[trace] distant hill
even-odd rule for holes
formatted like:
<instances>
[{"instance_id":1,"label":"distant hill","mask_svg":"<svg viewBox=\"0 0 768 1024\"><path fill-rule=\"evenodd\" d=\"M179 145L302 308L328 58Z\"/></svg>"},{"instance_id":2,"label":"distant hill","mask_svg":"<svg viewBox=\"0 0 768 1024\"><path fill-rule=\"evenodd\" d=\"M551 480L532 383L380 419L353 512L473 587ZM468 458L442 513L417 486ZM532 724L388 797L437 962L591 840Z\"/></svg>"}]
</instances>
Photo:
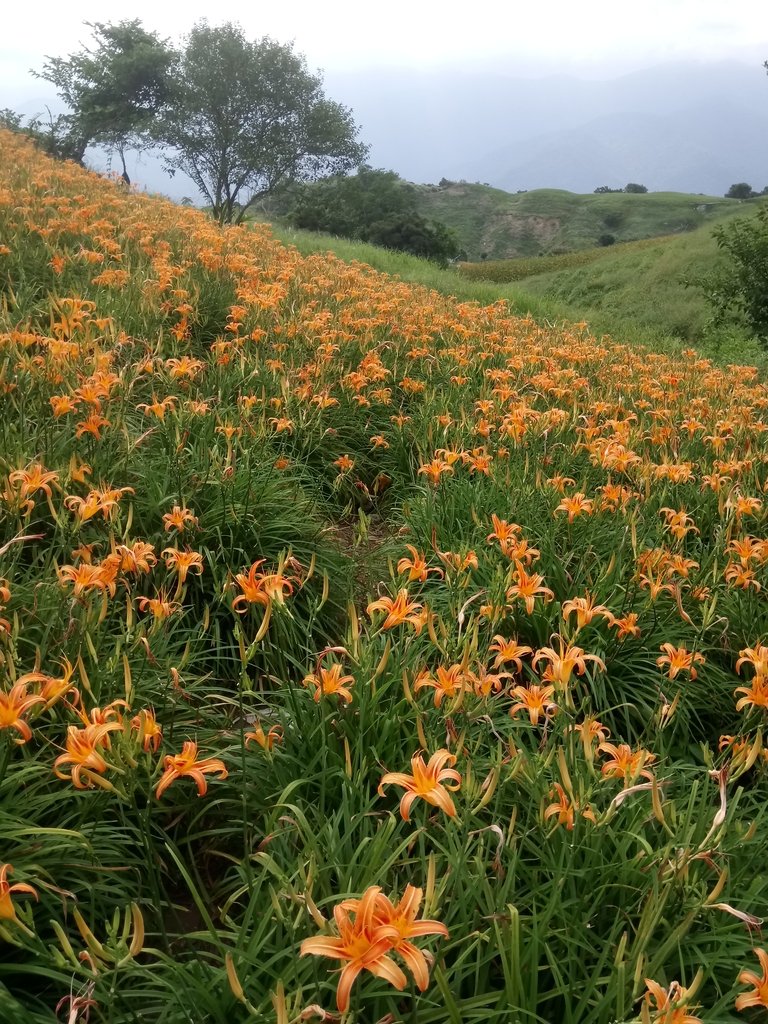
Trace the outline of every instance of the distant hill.
<instances>
[{"instance_id":1,"label":"distant hill","mask_svg":"<svg viewBox=\"0 0 768 1024\"><path fill-rule=\"evenodd\" d=\"M670 192L639 194L580 194L554 189L541 189L515 194L484 185L461 182L438 186L418 186L420 212L427 217L442 221L455 230L470 261L491 260L556 253L596 246L600 240L622 242L690 231L744 209L741 202L720 197Z\"/></svg>"},{"instance_id":2,"label":"distant hill","mask_svg":"<svg viewBox=\"0 0 768 1024\"><path fill-rule=\"evenodd\" d=\"M462 274L470 279L495 281L499 284L513 282L527 293L573 311L591 322L596 321L612 332L619 325L649 329L693 343L700 343L711 311L702 292L685 284L686 279L697 278L710 272L718 259L718 250L711 223L679 236L669 236L603 248L587 249L557 256L466 264L461 267ZM754 200L743 204L731 203L731 212L751 217L766 200ZM608 197L626 200L652 198L641 196Z\"/></svg>"},{"instance_id":3,"label":"distant hill","mask_svg":"<svg viewBox=\"0 0 768 1024\"><path fill-rule=\"evenodd\" d=\"M676 61L620 75L601 75L598 67L592 80L568 74L534 76L512 63L469 68L386 71L328 72L326 79L329 95L351 106L371 148L370 163L376 167L392 168L408 180L437 183L442 177L484 182L509 191L546 187L585 193L604 183L618 188L628 181L640 181L650 189L723 194L733 182L746 180L759 190L768 184L768 81L760 61L747 65L733 60L718 62Z\"/></svg>"}]
</instances>

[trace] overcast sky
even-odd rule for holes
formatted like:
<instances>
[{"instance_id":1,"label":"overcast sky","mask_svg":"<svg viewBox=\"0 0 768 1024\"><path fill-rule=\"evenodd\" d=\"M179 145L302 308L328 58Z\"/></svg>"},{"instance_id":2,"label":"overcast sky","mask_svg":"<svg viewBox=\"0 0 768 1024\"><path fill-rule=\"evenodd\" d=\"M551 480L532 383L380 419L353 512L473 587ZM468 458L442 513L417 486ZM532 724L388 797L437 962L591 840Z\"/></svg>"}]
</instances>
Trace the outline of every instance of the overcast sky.
<instances>
[{"instance_id":1,"label":"overcast sky","mask_svg":"<svg viewBox=\"0 0 768 1024\"><path fill-rule=\"evenodd\" d=\"M354 0L285 0L281 3L244 3L240 12L234 4L226 16L239 21L252 38L269 34L282 43L293 40L313 68L335 71L390 67L481 66L489 62L516 75L547 74L560 70L603 77L677 58L721 59L734 57L748 62L768 60L768 6L764 0L640 0L619 4L614 0L431 0L386 0L376 3ZM33 3L13 2L5 5L0 50L0 107L47 95L49 86L30 77L29 68L40 68L46 56L67 56L89 39L90 32L82 22L138 17L147 28L175 40L206 14L215 23L209 0L189 0L177 5L135 0L128 7L106 8L102 0L39 0Z\"/></svg>"},{"instance_id":2,"label":"overcast sky","mask_svg":"<svg viewBox=\"0 0 768 1024\"><path fill-rule=\"evenodd\" d=\"M676 81L702 82L717 100L724 72L716 75L713 62L740 61L749 76L729 100L761 94L768 82L761 67L768 58L768 0L628 0L438 0L288 0L231 5L221 17L209 0L188 0L172 5L154 0L134 0L127 6L107 7L102 0L12 0L4 6L0 39L0 104L27 116L64 111L52 85L31 75L30 69L41 69L47 57L67 57L92 41L86 22L139 18L145 27L176 43L199 20L208 16L211 24L237 19L250 39L269 35L281 43L293 42L310 67L324 72L327 95L351 108L375 166L391 167L412 180L432 181L445 174L497 183L505 162L484 158L513 134L522 139L527 105L535 122L525 136L570 127L557 119L578 99L570 128L597 116L620 85L597 86L602 104L593 111L569 77L521 89L519 81L562 74L599 83L651 67L654 71L631 97L626 112L658 103L652 112L665 113L677 89ZM150 154L131 166L133 179L172 195L195 194L194 186L177 176L172 182L162 172L158 158ZM517 106L514 118L500 73L508 80ZM677 81L656 69L681 62ZM522 187L550 184L538 170ZM758 153L749 173L762 177L764 160ZM103 169L103 155L91 154L92 166ZM470 167L459 159L468 152L478 158ZM461 107L465 97L472 109L462 122ZM699 75L691 75L692 61L699 63ZM701 186L692 180L689 189L700 192ZM549 96L549 106L535 104ZM658 188L669 183L663 174Z\"/></svg>"}]
</instances>

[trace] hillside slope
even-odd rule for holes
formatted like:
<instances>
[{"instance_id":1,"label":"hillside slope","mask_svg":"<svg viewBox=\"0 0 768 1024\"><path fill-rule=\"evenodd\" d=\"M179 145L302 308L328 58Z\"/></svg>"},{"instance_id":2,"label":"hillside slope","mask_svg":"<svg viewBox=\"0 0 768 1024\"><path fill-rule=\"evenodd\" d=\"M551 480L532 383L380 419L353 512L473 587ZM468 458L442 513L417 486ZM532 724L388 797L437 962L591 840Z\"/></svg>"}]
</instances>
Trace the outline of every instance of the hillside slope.
<instances>
[{"instance_id":1,"label":"hillside slope","mask_svg":"<svg viewBox=\"0 0 768 1024\"><path fill-rule=\"evenodd\" d=\"M740 202L719 197L670 192L639 194L580 194L554 189L539 189L515 194L481 184L461 182L443 186L417 185L421 214L442 221L455 230L465 248L468 260L501 259L586 248L596 245L601 236L609 234L618 242L689 231L744 209Z\"/></svg>"},{"instance_id":2,"label":"hillside slope","mask_svg":"<svg viewBox=\"0 0 768 1024\"><path fill-rule=\"evenodd\" d=\"M635 243L581 251L560 256L467 264L460 268L465 276L477 279L491 279L497 282L521 282L526 292L578 310L587 318L599 315L615 320L660 330L686 341L700 341L710 315L710 309L702 291L685 283L708 273L719 257L711 223L698 229L679 236L667 236ZM757 202L732 207L742 216L753 216L761 204ZM723 214L718 207L714 215Z\"/></svg>"}]
</instances>

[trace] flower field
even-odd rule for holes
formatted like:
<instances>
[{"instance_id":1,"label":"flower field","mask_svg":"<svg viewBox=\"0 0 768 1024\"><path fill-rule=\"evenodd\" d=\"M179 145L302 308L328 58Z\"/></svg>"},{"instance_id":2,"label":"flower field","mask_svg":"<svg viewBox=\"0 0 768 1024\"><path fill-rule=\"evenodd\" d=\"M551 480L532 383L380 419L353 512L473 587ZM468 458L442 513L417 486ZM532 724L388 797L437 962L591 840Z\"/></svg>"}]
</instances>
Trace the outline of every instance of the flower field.
<instances>
[{"instance_id":1,"label":"flower field","mask_svg":"<svg viewBox=\"0 0 768 1024\"><path fill-rule=\"evenodd\" d=\"M202 213L136 194L74 166L47 161L17 135L0 136L0 1023L218 1024L341 1020L363 1024L696 1022L768 1020L768 867L768 605L768 388L748 366L720 367L688 350L678 360L590 336L586 323L546 329L506 307L464 303L326 256L303 257L276 242L265 227L219 229Z\"/></svg>"}]
</instances>

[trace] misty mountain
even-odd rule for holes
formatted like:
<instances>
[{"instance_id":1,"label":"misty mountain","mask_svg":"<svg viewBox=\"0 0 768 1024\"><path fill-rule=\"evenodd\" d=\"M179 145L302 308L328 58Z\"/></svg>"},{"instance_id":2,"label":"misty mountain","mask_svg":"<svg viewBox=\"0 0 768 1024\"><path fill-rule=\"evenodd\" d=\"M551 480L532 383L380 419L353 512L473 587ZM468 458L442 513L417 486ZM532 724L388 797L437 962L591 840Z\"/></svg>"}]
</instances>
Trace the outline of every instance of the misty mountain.
<instances>
[{"instance_id":1,"label":"misty mountain","mask_svg":"<svg viewBox=\"0 0 768 1024\"><path fill-rule=\"evenodd\" d=\"M523 79L495 68L484 72L364 72L325 75L326 87L331 96L352 107L365 139L371 144L371 164L396 170L407 179L424 183L445 178L487 182L504 189L555 187L584 192L606 183L618 187L630 180L646 183L649 188L721 194L735 181L747 180L759 188L768 183L768 80L762 68L728 61L715 64L675 63L604 80L562 75Z\"/></svg>"}]
</instances>

